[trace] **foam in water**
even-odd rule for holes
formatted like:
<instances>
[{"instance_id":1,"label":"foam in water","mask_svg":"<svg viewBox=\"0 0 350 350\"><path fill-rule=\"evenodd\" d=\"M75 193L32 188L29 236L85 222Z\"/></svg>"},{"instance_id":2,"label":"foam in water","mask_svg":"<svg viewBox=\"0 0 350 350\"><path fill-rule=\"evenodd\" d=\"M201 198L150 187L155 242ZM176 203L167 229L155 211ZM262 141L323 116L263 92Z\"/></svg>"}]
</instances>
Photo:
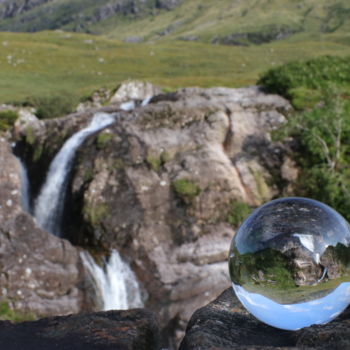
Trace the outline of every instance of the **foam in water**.
<instances>
[{"instance_id":1,"label":"foam in water","mask_svg":"<svg viewBox=\"0 0 350 350\"><path fill-rule=\"evenodd\" d=\"M55 157L51 164L44 184L38 197L35 202L34 215L39 226L51 233L58 236L60 235L60 225L66 191L67 179L71 169L76 150L84 142L86 138L111 124L115 121L114 115L103 113L96 113L93 118L90 125L76 133L67 140L59 152Z\"/></svg>"},{"instance_id":2,"label":"foam in water","mask_svg":"<svg viewBox=\"0 0 350 350\"><path fill-rule=\"evenodd\" d=\"M92 276L97 290L103 302L103 310L124 310L132 308L143 307L139 285L135 275L126 262L122 260L119 254L116 250L112 250L110 257L105 263L103 267L99 266L94 260L89 253L85 251L81 253L82 260L85 266Z\"/></svg>"},{"instance_id":3,"label":"foam in water","mask_svg":"<svg viewBox=\"0 0 350 350\"><path fill-rule=\"evenodd\" d=\"M125 102L120 105L120 109L126 111L130 111L136 108L136 104L135 101L128 101L126 102Z\"/></svg>"},{"instance_id":4,"label":"foam in water","mask_svg":"<svg viewBox=\"0 0 350 350\"><path fill-rule=\"evenodd\" d=\"M21 203L23 210L28 211L26 212L31 212L30 204L29 187L29 183L28 176L26 168L20 158L17 157L18 162L20 167L21 189Z\"/></svg>"},{"instance_id":5,"label":"foam in water","mask_svg":"<svg viewBox=\"0 0 350 350\"><path fill-rule=\"evenodd\" d=\"M130 111L134 110L137 106L138 105L134 100L130 100L130 101L125 102L120 105L120 109L126 111ZM148 96L141 102L140 106L143 107L147 105L148 105L151 100L153 96Z\"/></svg>"}]
</instances>

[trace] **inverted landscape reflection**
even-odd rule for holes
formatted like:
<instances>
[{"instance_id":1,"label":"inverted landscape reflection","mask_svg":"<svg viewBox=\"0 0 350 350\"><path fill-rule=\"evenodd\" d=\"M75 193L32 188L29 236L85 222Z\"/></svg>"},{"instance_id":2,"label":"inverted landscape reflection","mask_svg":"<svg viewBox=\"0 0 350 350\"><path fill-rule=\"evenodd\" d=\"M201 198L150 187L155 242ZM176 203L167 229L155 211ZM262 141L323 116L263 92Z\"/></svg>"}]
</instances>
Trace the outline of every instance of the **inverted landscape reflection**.
<instances>
[{"instance_id":1,"label":"inverted landscape reflection","mask_svg":"<svg viewBox=\"0 0 350 350\"><path fill-rule=\"evenodd\" d=\"M231 242L229 261L230 275L235 293L247 310L260 320L272 326L288 330L295 330L315 324L327 323L339 315L350 304L350 230L348 222L336 211L324 204L311 199L292 197L272 201L255 210L244 222Z\"/></svg>"},{"instance_id":2,"label":"inverted landscape reflection","mask_svg":"<svg viewBox=\"0 0 350 350\"><path fill-rule=\"evenodd\" d=\"M350 283L346 282L339 285L334 291L322 298L316 299L312 301L294 304L280 304L262 295L248 292L243 288L233 283L233 288L237 296L243 305L258 319L268 324L277 328L281 328L287 330L296 330L316 324L320 324L327 323L335 318L344 311L350 302Z\"/></svg>"}]
</instances>

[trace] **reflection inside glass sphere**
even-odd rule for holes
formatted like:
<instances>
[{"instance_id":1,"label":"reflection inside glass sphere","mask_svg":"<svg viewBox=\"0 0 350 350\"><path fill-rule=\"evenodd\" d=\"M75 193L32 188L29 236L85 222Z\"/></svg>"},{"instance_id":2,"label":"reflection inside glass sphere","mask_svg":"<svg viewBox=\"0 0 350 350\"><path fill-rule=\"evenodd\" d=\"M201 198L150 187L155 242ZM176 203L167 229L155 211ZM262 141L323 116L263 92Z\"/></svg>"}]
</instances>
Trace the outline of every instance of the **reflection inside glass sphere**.
<instances>
[{"instance_id":1,"label":"reflection inside glass sphere","mask_svg":"<svg viewBox=\"0 0 350 350\"><path fill-rule=\"evenodd\" d=\"M350 304L350 227L346 220L337 212L323 203L311 199L294 197L274 200L255 210L244 222L233 239L230 247L229 264L230 275L235 293L247 310L260 320L272 326L288 330L295 330L315 324L327 323L339 315Z\"/></svg>"}]
</instances>

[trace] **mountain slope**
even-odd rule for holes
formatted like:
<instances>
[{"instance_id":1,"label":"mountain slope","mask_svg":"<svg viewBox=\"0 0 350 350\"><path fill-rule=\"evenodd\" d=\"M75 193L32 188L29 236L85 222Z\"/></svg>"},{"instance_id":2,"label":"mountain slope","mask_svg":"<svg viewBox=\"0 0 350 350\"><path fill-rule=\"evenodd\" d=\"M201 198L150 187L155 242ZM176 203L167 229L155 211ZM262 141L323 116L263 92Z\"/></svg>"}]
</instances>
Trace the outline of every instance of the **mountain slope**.
<instances>
[{"instance_id":1,"label":"mountain slope","mask_svg":"<svg viewBox=\"0 0 350 350\"><path fill-rule=\"evenodd\" d=\"M348 0L213 0L202 1L198 0L58 0L0 0L0 30L13 31L35 31L49 29L62 29L70 31L80 31L106 35L119 39L130 41L138 41L161 40L165 38L202 41L210 43L219 43L237 45L258 44L293 37L316 37L325 33L334 33L342 40L349 42L350 22L350 4Z\"/></svg>"},{"instance_id":2,"label":"mountain slope","mask_svg":"<svg viewBox=\"0 0 350 350\"><path fill-rule=\"evenodd\" d=\"M91 0L9 0L0 0L0 30L13 31L27 31L31 32L49 29L65 29L73 31L78 31L89 32L91 27L94 23L104 21L110 17L115 16L127 17L132 16L134 17L152 15L153 11L158 11L170 9L178 4L179 0L101 0L97 1Z\"/></svg>"}]
</instances>

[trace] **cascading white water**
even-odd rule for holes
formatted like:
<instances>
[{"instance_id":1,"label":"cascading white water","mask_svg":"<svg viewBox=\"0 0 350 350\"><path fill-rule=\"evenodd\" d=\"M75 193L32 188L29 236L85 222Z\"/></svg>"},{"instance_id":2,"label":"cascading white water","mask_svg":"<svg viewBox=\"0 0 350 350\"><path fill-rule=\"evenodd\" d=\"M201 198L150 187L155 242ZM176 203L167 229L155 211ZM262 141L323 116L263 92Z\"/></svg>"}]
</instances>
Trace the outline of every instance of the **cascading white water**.
<instances>
[{"instance_id":1,"label":"cascading white water","mask_svg":"<svg viewBox=\"0 0 350 350\"><path fill-rule=\"evenodd\" d=\"M90 125L75 134L65 142L63 146L50 165L46 180L38 197L35 202L34 215L37 221L38 225L49 232L59 236L60 232L60 223L62 215L68 176L71 169L75 153L77 149L84 141L88 136L101 130L111 124L115 121L115 116L104 113L99 113L94 115ZM97 290L102 300L104 310L117 309L125 309L143 306L140 290L136 277L128 265L121 258L119 254L116 250L112 250L111 255L108 260L104 262L104 267L99 267L87 251L81 252L81 257L86 269L89 271L93 278ZM28 188L27 178L22 175L23 188ZM27 201L25 193L22 200Z\"/></svg>"},{"instance_id":2,"label":"cascading white water","mask_svg":"<svg viewBox=\"0 0 350 350\"><path fill-rule=\"evenodd\" d=\"M131 308L143 307L143 303L141 299L141 295L140 288L135 275L126 262L122 260L119 254L116 250L112 250L110 257L105 263L103 267L99 266L94 260L88 252L82 252L81 255L84 265L91 274L94 280L95 285L100 295L103 302L103 310L125 310Z\"/></svg>"},{"instance_id":3,"label":"cascading white water","mask_svg":"<svg viewBox=\"0 0 350 350\"><path fill-rule=\"evenodd\" d=\"M21 160L20 158L16 157L18 161L20 169L21 187L21 203L22 207L25 211L30 212L30 208L29 183L27 171L25 166Z\"/></svg>"},{"instance_id":4,"label":"cascading white water","mask_svg":"<svg viewBox=\"0 0 350 350\"><path fill-rule=\"evenodd\" d=\"M142 106L147 106L151 100L153 96L149 96L147 97L142 101L141 106L144 107Z\"/></svg>"},{"instance_id":5,"label":"cascading white water","mask_svg":"<svg viewBox=\"0 0 350 350\"><path fill-rule=\"evenodd\" d=\"M126 111L130 111L134 110L137 106L138 105L135 100L132 100L125 102L120 105L120 109ZM140 106L143 107L147 105L148 105L151 100L153 96L149 96L142 100Z\"/></svg>"},{"instance_id":6,"label":"cascading white water","mask_svg":"<svg viewBox=\"0 0 350 350\"><path fill-rule=\"evenodd\" d=\"M86 138L94 133L99 131L111 124L115 121L114 115L103 113L96 113L93 118L90 125L76 133L67 140L59 152L55 157L51 164L44 184L38 197L35 202L34 215L39 226L51 233L58 236L60 235L60 223L62 215L67 183L67 178L71 169L75 153L79 146L83 143Z\"/></svg>"}]
</instances>

